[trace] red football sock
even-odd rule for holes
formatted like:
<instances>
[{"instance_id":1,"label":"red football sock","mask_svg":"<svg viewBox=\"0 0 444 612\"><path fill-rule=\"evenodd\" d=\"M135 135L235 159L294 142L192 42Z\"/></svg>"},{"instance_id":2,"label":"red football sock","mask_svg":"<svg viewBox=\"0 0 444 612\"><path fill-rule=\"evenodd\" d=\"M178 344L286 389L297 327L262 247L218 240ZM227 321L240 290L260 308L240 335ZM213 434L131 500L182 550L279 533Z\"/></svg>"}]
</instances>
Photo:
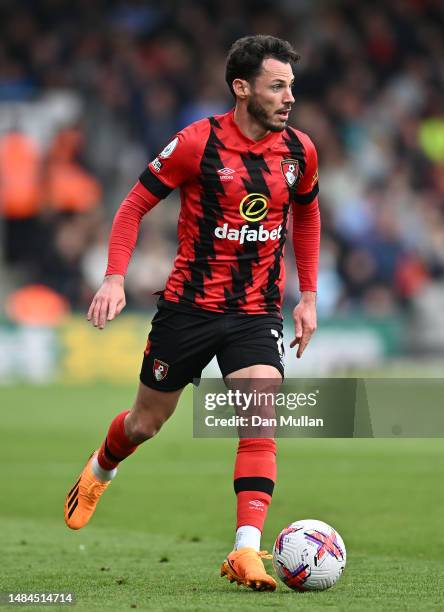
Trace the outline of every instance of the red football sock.
<instances>
[{"instance_id":1,"label":"red football sock","mask_svg":"<svg viewBox=\"0 0 444 612\"><path fill-rule=\"evenodd\" d=\"M237 528L243 525L251 525L262 531L271 499L276 478L276 445L274 439L266 438L250 438L248 439L240 439L237 452L234 475L234 488L237 495Z\"/></svg>"},{"instance_id":2,"label":"red football sock","mask_svg":"<svg viewBox=\"0 0 444 612\"><path fill-rule=\"evenodd\" d=\"M100 448L97 459L100 466L106 470L113 470L123 460L134 452L138 445L134 445L128 438L125 432L124 422L125 418L129 411L124 411L115 417L110 426L106 437Z\"/></svg>"}]
</instances>

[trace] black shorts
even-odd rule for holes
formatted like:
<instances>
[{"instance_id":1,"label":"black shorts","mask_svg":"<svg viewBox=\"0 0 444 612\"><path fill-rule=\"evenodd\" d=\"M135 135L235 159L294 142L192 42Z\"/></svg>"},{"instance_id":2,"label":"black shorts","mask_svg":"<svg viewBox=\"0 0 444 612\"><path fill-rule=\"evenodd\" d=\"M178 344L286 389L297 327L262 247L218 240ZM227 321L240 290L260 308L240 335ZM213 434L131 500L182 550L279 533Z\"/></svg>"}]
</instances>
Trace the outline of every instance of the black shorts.
<instances>
[{"instance_id":1,"label":"black shorts","mask_svg":"<svg viewBox=\"0 0 444 612\"><path fill-rule=\"evenodd\" d=\"M187 309L160 298L157 312L154 317L145 352L140 375L140 381L149 387L159 390L174 391L201 377L201 372L215 355L223 377L239 369L259 364L275 366L284 378L283 355L283 326L281 317L277 314L261 314L257 315L217 313L199 309Z\"/></svg>"}]
</instances>

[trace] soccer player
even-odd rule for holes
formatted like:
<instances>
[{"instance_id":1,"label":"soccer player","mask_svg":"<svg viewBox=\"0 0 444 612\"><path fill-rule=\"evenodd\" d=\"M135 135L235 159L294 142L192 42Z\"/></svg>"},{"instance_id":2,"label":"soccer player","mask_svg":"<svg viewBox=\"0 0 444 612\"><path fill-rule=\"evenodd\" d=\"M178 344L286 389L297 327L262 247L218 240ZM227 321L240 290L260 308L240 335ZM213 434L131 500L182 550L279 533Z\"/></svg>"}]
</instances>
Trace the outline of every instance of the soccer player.
<instances>
[{"instance_id":1,"label":"soccer player","mask_svg":"<svg viewBox=\"0 0 444 612\"><path fill-rule=\"evenodd\" d=\"M297 357L301 357L316 326L316 290L320 229L316 149L307 135L286 125L293 102L293 66L300 58L289 43L271 36L259 35L238 39L228 53L225 78L236 102L233 111L198 121L181 130L144 171L119 208L112 227L106 275L88 310L88 319L100 330L125 307L124 278L136 241L141 218L174 189L180 187L181 207L178 223L178 250L172 271L161 294L143 358L137 395L131 410L121 412L112 421L102 445L91 456L65 501L65 521L69 528L80 529L90 520L98 501L115 476L119 463L133 453L140 444L154 436L174 411L184 386L200 376L202 370L216 355L224 380L283 380L282 316L280 312L284 283L283 253L292 210L292 235L302 298L293 311L295 335L290 347L298 346ZM234 474L234 487L237 498L237 526L234 549L222 564L221 575L257 590L275 590L276 582L264 569L260 538L276 479L276 450L273 438L241 438L238 445Z\"/></svg>"}]
</instances>

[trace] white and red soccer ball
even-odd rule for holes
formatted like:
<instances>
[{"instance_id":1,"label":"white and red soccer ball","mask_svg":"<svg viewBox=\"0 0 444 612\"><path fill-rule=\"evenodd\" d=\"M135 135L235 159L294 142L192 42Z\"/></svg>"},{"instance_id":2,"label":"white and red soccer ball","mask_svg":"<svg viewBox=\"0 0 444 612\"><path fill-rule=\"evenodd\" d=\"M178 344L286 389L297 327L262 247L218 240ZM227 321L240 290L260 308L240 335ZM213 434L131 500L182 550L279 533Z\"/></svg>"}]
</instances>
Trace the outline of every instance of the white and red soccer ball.
<instances>
[{"instance_id":1,"label":"white and red soccer ball","mask_svg":"<svg viewBox=\"0 0 444 612\"><path fill-rule=\"evenodd\" d=\"M321 521L309 519L294 522L280 532L276 540L273 550L273 564L278 577L290 588L297 591L317 591L329 588L335 584L341 576L346 564L346 551L344 543L339 533L327 524Z\"/></svg>"}]
</instances>

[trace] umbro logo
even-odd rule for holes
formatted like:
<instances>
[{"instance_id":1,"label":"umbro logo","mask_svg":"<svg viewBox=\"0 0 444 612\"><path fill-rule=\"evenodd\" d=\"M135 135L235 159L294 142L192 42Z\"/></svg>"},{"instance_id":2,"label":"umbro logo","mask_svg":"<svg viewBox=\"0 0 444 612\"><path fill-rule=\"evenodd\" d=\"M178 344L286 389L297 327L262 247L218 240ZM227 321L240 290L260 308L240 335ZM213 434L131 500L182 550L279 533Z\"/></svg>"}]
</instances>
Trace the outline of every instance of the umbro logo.
<instances>
[{"instance_id":1,"label":"umbro logo","mask_svg":"<svg viewBox=\"0 0 444 612\"><path fill-rule=\"evenodd\" d=\"M226 167L223 168L218 170L217 172L222 180L226 181L229 180L233 180L233 176L232 175L236 172L230 168Z\"/></svg>"},{"instance_id":2,"label":"umbro logo","mask_svg":"<svg viewBox=\"0 0 444 612\"><path fill-rule=\"evenodd\" d=\"M225 175L230 175L236 172L233 170L227 167L225 167L223 168L218 170L218 174Z\"/></svg>"},{"instance_id":3,"label":"umbro logo","mask_svg":"<svg viewBox=\"0 0 444 612\"><path fill-rule=\"evenodd\" d=\"M263 511L263 506L264 508L265 504L259 500L251 500L249 503L249 505L258 510Z\"/></svg>"}]
</instances>

